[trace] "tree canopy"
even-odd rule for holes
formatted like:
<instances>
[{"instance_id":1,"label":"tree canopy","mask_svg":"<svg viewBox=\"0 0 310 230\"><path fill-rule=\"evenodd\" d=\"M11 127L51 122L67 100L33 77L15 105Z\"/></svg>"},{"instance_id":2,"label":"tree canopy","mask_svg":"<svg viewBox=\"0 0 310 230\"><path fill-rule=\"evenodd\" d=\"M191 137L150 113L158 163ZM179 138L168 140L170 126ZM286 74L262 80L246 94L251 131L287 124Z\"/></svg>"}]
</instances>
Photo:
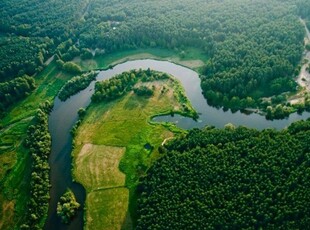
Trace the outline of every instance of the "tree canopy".
<instances>
[{"instance_id":1,"label":"tree canopy","mask_svg":"<svg viewBox=\"0 0 310 230\"><path fill-rule=\"evenodd\" d=\"M283 131L277 131L270 129L259 131L242 127L235 128L232 124L221 130L208 127L203 130L194 129L185 136L167 143L166 154L161 158L150 168L138 187L139 194L138 219L137 229L268 229L305 229L310 224L309 209L310 196L309 191L310 187L309 178L310 155L309 148L310 120L296 122Z\"/></svg>"}]
</instances>

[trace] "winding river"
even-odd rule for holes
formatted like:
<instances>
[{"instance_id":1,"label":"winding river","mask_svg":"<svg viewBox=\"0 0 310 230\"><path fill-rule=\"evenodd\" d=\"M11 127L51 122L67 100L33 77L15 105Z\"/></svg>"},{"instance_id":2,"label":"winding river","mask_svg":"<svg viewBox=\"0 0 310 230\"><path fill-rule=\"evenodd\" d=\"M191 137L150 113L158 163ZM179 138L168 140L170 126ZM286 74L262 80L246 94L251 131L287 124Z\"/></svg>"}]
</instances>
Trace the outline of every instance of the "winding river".
<instances>
[{"instance_id":1,"label":"winding river","mask_svg":"<svg viewBox=\"0 0 310 230\"><path fill-rule=\"evenodd\" d=\"M208 105L201 92L199 76L195 71L166 61L148 60L130 61L117 65L112 69L101 71L97 77L97 81L108 79L117 74L133 69L145 69L149 68L170 74L179 79L185 89L187 95L193 106L200 115L197 122L192 119L176 115L174 117L168 116L155 117L153 120L158 121L168 121L176 123L180 127L186 129L203 127L206 125L210 125L221 128L227 123L231 123L237 126L241 125L259 129L270 128L281 129L286 127L291 123L297 120L309 118L310 114L305 112L301 115L293 114L287 119L270 121L264 117L255 113L247 115L239 112L233 113L230 110L225 112L221 109L217 109ZM87 107L94 90L95 80L86 89L62 102L56 97L53 110L49 117L49 128L52 138L52 151L49 161L51 168L50 176L52 186L50 191L51 197L47 221L44 228L49 230L56 229L70 229L74 230L83 229L83 205L77 216L70 225L62 225L56 214L56 208L58 200L67 188L71 188L75 194L79 203L84 204L85 198L85 191L83 187L76 183L72 182L71 169L71 151L72 139L70 134L70 130L76 121L78 108Z\"/></svg>"}]
</instances>

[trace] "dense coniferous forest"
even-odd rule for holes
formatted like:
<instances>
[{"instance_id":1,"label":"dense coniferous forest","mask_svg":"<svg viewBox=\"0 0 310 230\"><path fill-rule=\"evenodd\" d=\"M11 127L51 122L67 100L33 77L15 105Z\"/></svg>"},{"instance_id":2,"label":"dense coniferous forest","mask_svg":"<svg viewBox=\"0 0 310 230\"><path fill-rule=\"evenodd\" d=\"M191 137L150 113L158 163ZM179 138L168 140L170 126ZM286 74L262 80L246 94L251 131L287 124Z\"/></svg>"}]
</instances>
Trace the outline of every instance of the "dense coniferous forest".
<instances>
[{"instance_id":1,"label":"dense coniferous forest","mask_svg":"<svg viewBox=\"0 0 310 230\"><path fill-rule=\"evenodd\" d=\"M21 99L30 94L35 88L35 81L33 77L31 77L24 75L23 77L19 77L9 81L2 83L0 83L0 118L2 117L9 106L11 106Z\"/></svg>"},{"instance_id":2,"label":"dense coniferous forest","mask_svg":"<svg viewBox=\"0 0 310 230\"><path fill-rule=\"evenodd\" d=\"M309 208L310 197L309 192L310 186L309 179L310 175L309 168L310 164L309 151L310 120L295 123L283 131L268 130L258 131L242 127L236 128L229 124L222 130L208 127L203 130L194 129L184 137L169 142L166 147L166 154L149 169L138 188L140 195L138 213L139 215L137 229L262 229L306 229L310 225Z\"/></svg>"}]
</instances>

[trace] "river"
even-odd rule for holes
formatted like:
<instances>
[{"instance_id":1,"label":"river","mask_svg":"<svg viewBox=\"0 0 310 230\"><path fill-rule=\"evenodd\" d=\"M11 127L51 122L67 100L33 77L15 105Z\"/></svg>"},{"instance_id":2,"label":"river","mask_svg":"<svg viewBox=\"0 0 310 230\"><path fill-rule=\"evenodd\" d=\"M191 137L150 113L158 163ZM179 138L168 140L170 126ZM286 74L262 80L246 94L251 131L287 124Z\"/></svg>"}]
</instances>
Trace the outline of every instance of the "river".
<instances>
[{"instance_id":1,"label":"river","mask_svg":"<svg viewBox=\"0 0 310 230\"><path fill-rule=\"evenodd\" d=\"M71 97L62 103L57 96L55 100L53 110L49 117L49 128L52 138L52 149L49 162L51 168L50 177L52 186L50 192L51 197L49 207L48 218L44 228L49 230L70 229L74 230L83 229L83 207L85 199L85 191L83 187L76 183L72 182L71 169L71 151L72 139L70 134L70 130L77 120L77 112L79 108L88 106L94 90L95 81L93 81L86 89ZM209 106L203 96L200 86L200 80L198 74L194 71L185 67L171 63L167 61L148 60L142 60L130 61L117 65L112 69L105 70L100 72L97 77L97 81L108 79L117 74L133 69L145 69L149 68L170 74L180 80L193 106L200 115L198 121L177 115L173 117L169 116L156 117L154 120L159 121L170 121L176 123L179 127L187 129L204 127L206 125L211 125L221 128L228 123L232 123L237 126L241 125L258 129L271 128L281 129L286 127L291 123L298 120L309 118L310 114L305 112L301 115L293 114L287 119L270 121L257 114L253 114L247 115L239 112L233 113L230 111L225 111ZM56 208L58 200L67 188L71 188L75 194L82 207L77 216L70 225L66 225L62 224L56 214Z\"/></svg>"}]
</instances>

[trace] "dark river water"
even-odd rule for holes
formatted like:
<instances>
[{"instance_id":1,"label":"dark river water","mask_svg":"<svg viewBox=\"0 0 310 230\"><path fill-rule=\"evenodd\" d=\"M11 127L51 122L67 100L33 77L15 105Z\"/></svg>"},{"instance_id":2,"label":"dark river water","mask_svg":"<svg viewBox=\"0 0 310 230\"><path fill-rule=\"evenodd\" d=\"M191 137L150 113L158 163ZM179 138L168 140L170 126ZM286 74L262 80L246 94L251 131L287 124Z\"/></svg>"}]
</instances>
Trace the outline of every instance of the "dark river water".
<instances>
[{"instance_id":1,"label":"dark river water","mask_svg":"<svg viewBox=\"0 0 310 230\"><path fill-rule=\"evenodd\" d=\"M54 107L49 117L49 128L52 138L52 150L49 161L51 169L50 176L52 186L50 192L51 198L49 206L48 218L44 229L52 230L57 229L70 229L74 230L83 229L83 209L86 196L84 188L79 184L72 182L71 169L71 150L72 140L70 131L77 119L77 112L79 108L88 106L90 102L90 98L94 91L95 80L84 90L63 102L56 98L54 103ZM202 94L200 86L200 80L198 74L193 70L165 61L147 60L130 61L117 65L112 69L101 71L97 77L97 81L110 78L117 74L133 69L151 69L168 73L180 80L193 106L200 115L198 121L177 115L173 117L169 116L156 117L152 120L159 121L168 121L176 123L180 127L186 129L203 127L206 125L210 125L221 128L227 123L231 123L237 126L241 125L257 129L272 128L281 129L286 127L292 122L310 117L310 113L304 113L301 115L293 114L287 119L271 121L260 115L256 114L247 115L239 112L233 113L229 111L224 112L222 109L217 109L208 105ZM57 203L61 195L65 192L67 188L72 189L76 196L78 201L82 206L77 216L70 225L61 224L60 219L56 214Z\"/></svg>"}]
</instances>

